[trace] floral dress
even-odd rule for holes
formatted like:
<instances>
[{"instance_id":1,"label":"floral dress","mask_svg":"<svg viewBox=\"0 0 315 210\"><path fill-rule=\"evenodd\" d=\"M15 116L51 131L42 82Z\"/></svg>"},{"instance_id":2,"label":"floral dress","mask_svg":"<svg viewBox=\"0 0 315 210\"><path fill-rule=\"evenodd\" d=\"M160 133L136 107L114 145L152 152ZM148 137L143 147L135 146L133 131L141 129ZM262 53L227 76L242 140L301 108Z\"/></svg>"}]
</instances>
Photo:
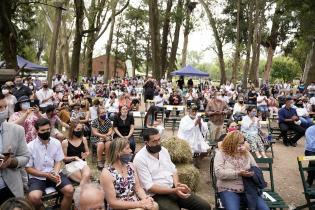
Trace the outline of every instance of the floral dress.
<instances>
[{"instance_id":1,"label":"floral dress","mask_svg":"<svg viewBox=\"0 0 315 210\"><path fill-rule=\"evenodd\" d=\"M35 139L37 136L37 132L34 125L35 125L35 123L38 119L38 117L34 114L30 114L25 120L23 124L19 124L24 127L25 133L26 142L28 143ZM10 118L10 122L18 120L23 114L22 112L15 112Z\"/></svg>"},{"instance_id":2,"label":"floral dress","mask_svg":"<svg viewBox=\"0 0 315 210\"><path fill-rule=\"evenodd\" d=\"M115 179L114 182L113 182L116 194L116 198L120 200L127 201L137 201L139 200L135 192L135 175L134 171L130 165L128 163L127 168L127 176L126 178L121 175L114 167L110 166L108 168L109 171L114 178ZM112 210L113 209L109 207L109 209L111 209Z\"/></svg>"}]
</instances>

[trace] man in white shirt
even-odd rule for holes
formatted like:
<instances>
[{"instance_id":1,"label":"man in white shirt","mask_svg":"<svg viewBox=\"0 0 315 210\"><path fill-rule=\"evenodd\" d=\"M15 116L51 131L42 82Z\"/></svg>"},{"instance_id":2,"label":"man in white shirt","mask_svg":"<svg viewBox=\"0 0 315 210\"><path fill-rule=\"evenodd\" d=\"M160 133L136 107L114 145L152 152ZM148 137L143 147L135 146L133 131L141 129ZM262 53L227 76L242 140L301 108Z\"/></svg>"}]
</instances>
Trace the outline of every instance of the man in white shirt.
<instances>
[{"instance_id":1,"label":"man in white shirt","mask_svg":"<svg viewBox=\"0 0 315 210\"><path fill-rule=\"evenodd\" d=\"M303 103L299 102L301 103L296 103L296 111L300 121L301 121L301 126L305 128L307 128L313 125L313 118L310 117L308 112L307 109L308 108L303 107Z\"/></svg>"},{"instance_id":2,"label":"man in white shirt","mask_svg":"<svg viewBox=\"0 0 315 210\"><path fill-rule=\"evenodd\" d=\"M159 95L155 96L154 99L155 106L159 108L159 111L163 111L163 108L165 100L163 96L164 96L163 91L161 91L160 90Z\"/></svg>"},{"instance_id":3,"label":"man in white shirt","mask_svg":"<svg viewBox=\"0 0 315 210\"><path fill-rule=\"evenodd\" d=\"M143 138L146 145L135 155L134 163L141 185L149 195L152 195L154 199L159 205L159 210L179 210L183 208L190 210L211 210L210 205L205 201L191 192L188 186L179 182L179 179L175 165L172 162L167 149L161 146L161 138L158 130L153 128L149 128L143 131Z\"/></svg>"},{"instance_id":4,"label":"man in white shirt","mask_svg":"<svg viewBox=\"0 0 315 210\"><path fill-rule=\"evenodd\" d=\"M207 123L202 120L200 116L197 116L197 106L193 105L190 110L188 115L184 116L181 120L179 125L178 134L177 133L178 138L185 140L190 146L194 155L195 159L195 165L198 169L200 166L200 160L208 154L209 145L206 143L205 138L208 132L208 127Z\"/></svg>"},{"instance_id":5,"label":"man in white shirt","mask_svg":"<svg viewBox=\"0 0 315 210\"><path fill-rule=\"evenodd\" d=\"M42 209L43 207L42 196L46 188L54 187L63 194L63 198L61 202L60 210L68 210L71 206L74 189L71 183L67 177L60 172L64 155L62 149L61 143L57 139L50 137L50 120L42 118L35 123L35 127L37 131L38 137L34 140L28 144L28 148L31 154L31 158L26 166L26 170L29 175L29 191L28 198L30 202L34 205L36 209Z\"/></svg>"},{"instance_id":6,"label":"man in white shirt","mask_svg":"<svg viewBox=\"0 0 315 210\"><path fill-rule=\"evenodd\" d=\"M47 80L43 80L45 81L42 81L42 87L37 93L36 91L36 95L38 99L40 104L40 108L42 112L45 112L47 106L49 105L53 105L53 103L54 93L52 89L48 88L48 84Z\"/></svg>"},{"instance_id":7,"label":"man in white shirt","mask_svg":"<svg viewBox=\"0 0 315 210\"><path fill-rule=\"evenodd\" d=\"M315 96L315 85L313 81L307 88L309 98L311 98Z\"/></svg>"},{"instance_id":8,"label":"man in white shirt","mask_svg":"<svg viewBox=\"0 0 315 210\"><path fill-rule=\"evenodd\" d=\"M56 87L63 84L64 80L63 82L62 77L59 73L53 81L52 87Z\"/></svg>"}]
</instances>

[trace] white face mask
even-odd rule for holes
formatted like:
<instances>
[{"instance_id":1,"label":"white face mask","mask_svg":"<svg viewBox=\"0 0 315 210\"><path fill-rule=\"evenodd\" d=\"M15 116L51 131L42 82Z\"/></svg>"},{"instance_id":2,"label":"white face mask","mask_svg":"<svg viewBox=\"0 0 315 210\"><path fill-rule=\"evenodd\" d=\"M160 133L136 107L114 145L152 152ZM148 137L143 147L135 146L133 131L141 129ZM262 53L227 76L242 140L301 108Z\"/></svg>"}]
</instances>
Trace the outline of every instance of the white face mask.
<instances>
[{"instance_id":1,"label":"white face mask","mask_svg":"<svg viewBox=\"0 0 315 210\"><path fill-rule=\"evenodd\" d=\"M21 105L22 110L26 110L30 108L30 102L23 102Z\"/></svg>"},{"instance_id":2,"label":"white face mask","mask_svg":"<svg viewBox=\"0 0 315 210\"><path fill-rule=\"evenodd\" d=\"M3 89L2 92L3 95L5 95L9 93L9 90L7 89Z\"/></svg>"}]
</instances>

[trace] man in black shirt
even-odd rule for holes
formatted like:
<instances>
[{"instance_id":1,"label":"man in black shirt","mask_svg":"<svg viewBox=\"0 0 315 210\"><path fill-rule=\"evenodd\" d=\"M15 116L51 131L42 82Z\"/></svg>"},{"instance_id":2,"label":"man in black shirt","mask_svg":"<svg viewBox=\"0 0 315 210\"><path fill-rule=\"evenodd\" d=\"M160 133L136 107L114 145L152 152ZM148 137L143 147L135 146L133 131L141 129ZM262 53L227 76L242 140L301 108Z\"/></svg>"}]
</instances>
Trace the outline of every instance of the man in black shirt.
<instances>
[{"instance_id":1,"label":"man in black shirt","mask_svg":"<svg viewBox=\"0 0 315 210\"><path fill-rule=\"evenodd\" d=\"M252 105L256 105L257 103L257 99L258 95L255 90L255 88L252 88L248 93L248 103Z\"/></svg>"},{"instance_id":2,"label":"man in black shirt","mask_svg":"<svg viewBox=\"0 0 315 210\"><path fill-rule=\"evenodd\" d=\"M32 94L32 92L30 88L24 85L23 86L23 82L21 76L16 76L14 81L15 85L15 86L12 90L12 94L16 97L17 101L20 97L25 96L30 97Z\"/></svg>"},{"instance_id":3,"label":"man in black shirt","mask_svg":"<svg viewBox=\"0 0 315 210\"><path fill-rule=\"evenodd\" d=\"M182 90L184 85L184 78L182 75L178 81L177 79L177 84L180 89Z\"/></svg>"}]
</instances>

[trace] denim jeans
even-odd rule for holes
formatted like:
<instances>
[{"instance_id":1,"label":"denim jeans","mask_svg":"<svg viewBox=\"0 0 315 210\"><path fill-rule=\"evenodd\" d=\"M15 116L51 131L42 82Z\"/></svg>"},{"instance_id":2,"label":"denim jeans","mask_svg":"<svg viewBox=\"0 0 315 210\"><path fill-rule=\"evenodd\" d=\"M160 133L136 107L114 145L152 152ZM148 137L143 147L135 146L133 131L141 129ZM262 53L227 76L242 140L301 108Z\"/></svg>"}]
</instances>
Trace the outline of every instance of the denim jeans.
<instances>
[{"instance_id":1,"label":"denim jeans","mask_svg":"<svg viewBox=\"0 0 315 210\"><path fill-rule=\"evenodd\" d=\"M266 105L260 105L257 107L260 112L268 112L269 110L268 111L268 106Z\"/></svg>"},{"instance_id":2,"label":"denim jeans","mask_svg":"<svg viewBox=\"0 0 315 210\"><path fill-rule=\"evenodd\" d=\"M227 191L222 191L224 192L220 192L219 195L223 205L226 210L238 210L240 209L240 205L244 203L245 205L246 203L246 198L245 193L238 193ZM263 199L262 197L258 197L257 203L256 210L269 210L269 208L266 203Z\"/></svg>"},{"instance_id":3,"label":"denim jeans","mask_svg":"<svg viewBox=\"0 0 315 210\"><path fill-rule=\"evenodd\" d=\"M313 119L309 117L301 117L299 118L301 122L301 126L307 128L313 125Z\"/></svg>"},{"instance_id":4,"label":"denim jeans","mask_svg":"<svg viewBox=\"0 0 315 210\"><path fill-rule=\"evenodd\" d=\"M136 146L135 140L133 134L129 139L129 143L130 149L131 149L133 154L135 154Z\"/></svg>"}]
</instances>

